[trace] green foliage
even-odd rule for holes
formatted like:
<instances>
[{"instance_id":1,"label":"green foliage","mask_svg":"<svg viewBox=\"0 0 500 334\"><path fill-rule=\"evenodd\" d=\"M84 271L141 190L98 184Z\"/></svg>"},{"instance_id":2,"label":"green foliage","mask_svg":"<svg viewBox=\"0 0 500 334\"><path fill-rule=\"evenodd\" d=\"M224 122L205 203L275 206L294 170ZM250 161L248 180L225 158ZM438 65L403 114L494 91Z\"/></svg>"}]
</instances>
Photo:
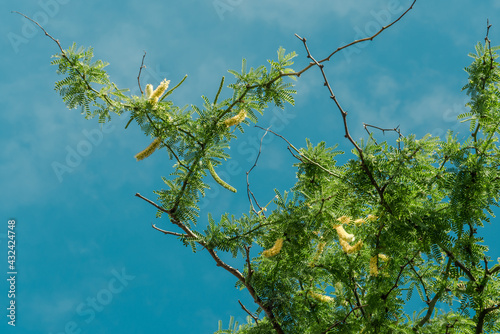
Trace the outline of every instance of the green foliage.
<instances>
[{"instance_id":1,"label":"green foliage","mask_svg":"<svg viewBox=\"0 0 500 334\"><path fill-rule=\"evenodd\" d=\"M127 90L121 90L117 88L115 84L110 81L108 75L104 69L109 64L100 60L92 62L93 54L93 48L84 49L73 44L69 49L60 54L55 55L51 64L58 66L57 73L67 75L65 79L56 82L55 88L62 96L64 101L69 109L80 107L86 118L91 118L99 114L99 121L102 122L110 118L110 111L120 115L122 108L119 102L127 98L124 94Z\"/></svg>"},{"instance_id":2,"label":"green foliage","mask_svg":"<svg viewBox=\"0 0 500 334\"><path fill-rule=\"evenodd\" d=\"M197 228L198 203L208 187L205 178L209 173L217 180L215 169L230 157L227 152L230 143L250 120L255 123L270 103L283 109L286 103L293 104L293 85L285 78L299 76L290 68L295 53L286 54L283 48L278 49L278 59L269 61L270 67L248 68L243 59L241 72L230 70L236 79L226 87L232 90L231 98L219 101L225 78L213 100L203 96L201 106L177 106L167 98L186 78L155 103L146 96L127 96L110 81L104 69L106 63L92 60L92 49L85 50L74 45L56 57L53 63L66 78L55 84L69 108L81 107L87 117L99 116L100 121L108 120L111 113L130 112L130 122L135 121L147 136L161 139L161 149L174 161L173 172L163 179L167 189L156 190L160 207L158 218L166 213L171 222L182 230L180 239L196 251L200 246L208 251L218 264L237 278L237 287L247 290L258 304L247 324L237 325L232 317L227 330L219 323L218 333L462 333L499 332L500 264L493 264L480 232L493 215L492 207L498 205L500 186L498 137L500 122L500 71L495 48L486 43L477 45L471 66L466 68L470 80L464 87L470 98L470 111L458 117L470 123L471 136L461 143L451 131L445 138L401 136L394 145L386 142L377 142L374 135L359 143L354 156L341 166L337 165L336 157L344 153L322 142L314 146L308 139L304 148L296 151L297 182L290 193L276 191L275 208L270 214L260 207L238 217L228 213L216 220L209 214L205 228ZM228 266L217 257L217 252L228 252L241 260L242 272ZM248 118L229 127L225 122L238 115L244 110ZM411 315L405 305L411 299L419 310ZM220 178L218 183L231 190Z\"/></svg>"}]
</instances>

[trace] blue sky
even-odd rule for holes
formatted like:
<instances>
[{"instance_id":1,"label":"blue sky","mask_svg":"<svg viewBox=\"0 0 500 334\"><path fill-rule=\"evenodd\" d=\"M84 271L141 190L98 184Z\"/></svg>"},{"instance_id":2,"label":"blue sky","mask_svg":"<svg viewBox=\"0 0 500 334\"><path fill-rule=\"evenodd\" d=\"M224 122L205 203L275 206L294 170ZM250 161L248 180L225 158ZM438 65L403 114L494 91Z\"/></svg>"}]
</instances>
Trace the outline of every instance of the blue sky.
<instances>
[{"instance_id":1,"label":"blue sky","mask_svg":"<svg viewBox=\"0 0 500 334\"><path fill-rule=\"evenodd\" d=\"M0 158L1 211L0 240L3 260L7 254L7 221L15 218L17 244L16 329L6 325L7 289L6 279L0 282L0 304L3 310L0 333L214 333L219 318L227 325L231 314L242 323L246 316L237 303L238 298L250 309L256 309L245 291L235 290L233 277L216 266L205 251L194 254L175 239L151 229L151 223L172 229L166 219L155 219L155 208L133 195L138 192L154 200L153 190L163 188L160 176L168 176L172 163L160 152L138 163L133 156L151 142L134 126L124 129L127 119L117 117L103 130L95 119L86 121L78 110L67 110L52 85L58 79L49 57L59 51L54 43L11 10L36 18L66 48L73 42L94 48L95 57L110 62L108 69L113 82L137 95L137 76L143 52L147 52L142 82L156 85L164 78L177 82L187 73L189 78L171 97L179 105L202 104L201 95L213 97L223 74L231 82L227 69L239 69L244 56L254 68L275 57L279 46L298 53L294 69L301 69L308 64L303 46L294 33L307 38L312 54L321 59L343 44L348 43L400 15L412 1L360 1L322 0L311 2L293 0L253 1L243 0L191 1L95 1L57 0L25 1L4 0L0 3L1 65L0 88L2 92L0 134L3 152ZM493 44L500 45L500 2L455 0L451 1L419 1L405 18L371 42L335 56L325 67L335 93L349 114L349 127L355 139L365 136L362 122L390 128L399 125L403 133L442 135L447 129L468 130L456 121L456 115L465 111L465 95L461 90L467 78L463 68L471 63L467 55L485 35L487 17L493 25L489 34ZM296 106L284 109L269 108L258 124L278 131L297 146L304 146L306 136L314 143L323 140L350 152L351 148L343 137L340 114L331 102L317 69L310 69L297 82ZM262 131L249 126L245 134L232 144L233 165L222 166L221 175L240 191L236 196L222 189L211 190L202 204L200 225L204 224L208 211L216 217L228 211L236 215L249 211L245 190L245 171L251 167ZM295 178L291 158L283 142L268 135L252 183L261 204L273 199L273 187L282 191L292 186ZM495 259L500 250L493 242L500 229L493 224L486 229ZM72 171L58 176L53 167L55 162L68 165ZM79 159L66 161L69 151L87 152ZM224 256L232 264L241 268L242 263ZM5 259L0 270L8 272Z\"/></svg>"}]
</instances>

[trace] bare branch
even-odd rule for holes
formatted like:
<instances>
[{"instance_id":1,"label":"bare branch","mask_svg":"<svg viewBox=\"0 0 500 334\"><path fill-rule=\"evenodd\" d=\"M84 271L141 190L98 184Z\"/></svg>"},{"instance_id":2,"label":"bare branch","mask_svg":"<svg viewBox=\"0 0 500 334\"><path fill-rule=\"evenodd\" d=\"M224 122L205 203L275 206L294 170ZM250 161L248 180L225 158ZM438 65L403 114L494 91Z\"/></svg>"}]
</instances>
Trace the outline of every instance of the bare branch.
<instances>
[{"instance_id":1,"label":"bare branch","mask_svg":"<svg viewBox=\"0 0 500 334\"><path fill-rule=\"evenodd\" d=\"M263 213L263 209L262 208L258 203L257 199L253 193L250 189L249 176L250 172L256 167L261 154L262 149L262 145L264 137L266 136L268 132L270 127L269 127L261 138L260 141L259 150L253 165L246 173L247 190L247 194L250 205L252 210L257 214ZM253 205L252 198L259 210L259 211L255 210L254 206Z\"/></svg>"},{"instance_id":2,"label":"bare branch","mask_svg":"<svg viewBox=\"0 0 500 334\"><path fill-rule=\"evenodd\" d=\"M177 219L175 215L175 211L167 210L150 200L137 193L136 196L141 198L165 213L169 214L171 222L181 228L186 233L186 237L193 238L195 242L204 247L209 253L215 261L217 266L221 267L230 273L243 283L253 298L255 303L259 305L269 319L273 326L273 327L278 334L284 334L282 329L271 310L271 308L266 306L259 297L251 284L245 278L239 270L229 265L220 259L215 250L207 247L207 245L202 241L198 239L198 235L193 232L190 228Z\"/></svg>"},{"instance_id":3,"label":"bare branch","mask_svg":"<svg viewBox=\"0 0 500 334\"><path fill-rule=\"evenodd\" d=\"M294 146L284 137L268 129L264 129L264 128L257 125L254 126L256 127L271 133L279 137L285 141L288 145L289 149L291 148L292 149L298 153L300 157L304 159L308 162L315 165L327 173L338 178L342 178L342 176L337 173L331 171L322 166L318 163L312 160L306 156L299 150ZM301 159L292 152L291 152L296 158L302 161Z\"/></svg>"},{"instance_id":4,"label":"bare branch","mask_svg":"<svg viewBox=\"0 0 500 334\"><path fill-rule=\"evenodd\" d=\"M240 300L238 300L238 302L244 311L252 317L258 326L258 317L256 316L252 313L244 306Z\"/></svg>"},{"instance_id":5,"label":"bare branch","mask_svg":"<svg viewBox=\"0 0 500 334\"><path fill-rule=\"evenodd\" d=\"M335 103L341 114L343 121L344 126L345 136L357 150L363 169L370 180L371 183L374 187L379 195L381 204L384 206L389 213L392 213L392 209L386 202L384 198L384 193L378 184L368 166L364 156L363 151L359 146L354 140L350 134L347 123L347 113L341 106L333 91L327 78L324 69L324 65L319 63L312 55L306 43L306 39L301 37L296 34L296 35L303 43L307 53L307 57L313 60L314 64L318 66L322 74L324 80L324 84L328 89L330 93L330 97Z\"/></svg>"},{"instance_id":6,"label":"bare branch","mask_svg":"<svg viewBox=\"0 0 500 334\"><path fill-rule=\"evenodd\" d=\"M61 57L65 59L69 64L71 64L80 77L80 78L85 84L88 89L93 92L108 104L108 105L113 106L113 102L107 95L103 95L98 91L94 89L86 79L85 75L79 71L74 63L67 57L66 53L63 49L58 39L56 39L52 36L36 21L32 19L24 14L17 11L12 11L12 13L16 13L24 17L32 22L38 26L44 33L48 37L54 41L58 46L61 52Z\"/></svg>"},{"instance_id":7,"label":"bare branch","mask_svg":"<svg viewBox=\"0 0 500 334\"><path fill-rule=\"evenodd\" d=\"M43 31L45 35L54 41L58 46L62 54L64 55L65 53L61 46L60 42L49 34L48 33L38 22L32 19L24 14L17 11L12 11L12 13L16 13L24 17L29 20L35 24Z\"/></svg>"},{"instance_id":8,"label":"bare branch","mask_svg":"<svg viewBox=\"0 0 500 334\"><path fill-rule=\"evenodd\" d=\"M400 20L411 10L416 2L416 0L414 0L410 7L401 15L395 20L389 24L383 27L377 32L373 35L362 39L356 40L343 46L338 48L334 51L327 57L316 62L320 64L326 61L329 61L332 56L336 54L336 53L353 45L367 41L371 41L381 33L385 30L393 25ZM302 70L298 72L292 73L287 73L288 76L294 75L298 77L303 73L316 64L315 62L312 62Z\"/></svg>"},{"instance_id":9,"label":"bare branch","mask_svg":"<svg viewBox=\"0 0 500 334\"><path fill-rule=\"evenodd\" d=\"M143 94L143 91L141 87L140 79L141 73L143 68L145 68L144 63L145 58L146 54L146 51L144 51L144 55L143 55L141 64L138 75L137 79L138 83L138 86L140 90L141 94Z\"/></svg>"},{"instance_id":10,"label":"bare branch","mask_svg":"<svg viewBox=\"0 0 500 334\"><path fill-rule=\"evenodd\" d=\"M138 193L136 193L135 196L140 198L144 200L154 206L158 209L165 213L170 214L170 211L166 209L165 209L152 201L144 197Z\"/></svg>"},{"instance_id":11,"label":"bare branch","mask_svg":"<svg viewBox=\"0 0 500 334\"><path fill-rule=\"evenodd\" d=\"M187 237L187 235L186 234L182 234L174 232L164 230L159 228L154 224L152 224L152 227L157 230L165 234L177 236L182 237Z\"/></svg>"}]
</instances>

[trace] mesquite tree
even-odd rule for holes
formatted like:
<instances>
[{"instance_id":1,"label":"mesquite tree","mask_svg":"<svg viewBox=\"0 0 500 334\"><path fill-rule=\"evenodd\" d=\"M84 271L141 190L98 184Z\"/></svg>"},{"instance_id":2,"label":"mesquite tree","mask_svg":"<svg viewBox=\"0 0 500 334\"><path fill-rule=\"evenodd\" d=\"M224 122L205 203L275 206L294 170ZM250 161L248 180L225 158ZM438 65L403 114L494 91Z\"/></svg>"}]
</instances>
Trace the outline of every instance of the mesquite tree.
<instances>
[{"instance_id":1,"label":"mesquite tree","mask_svg":"<svg viewBox=\"0 0 500 334\"><path fill-rule=\"evenodd\" d=\"M130 113L130 122L136 122L153 142L135 157L140 161L159 150L174 162L172 176L163 178L165 189L156 190L156 201L135 194L157 208L157 217L163 217L173 224L173 231L153 226L158 231L177 238L194 250L207 251L218 265L236 278L237 286L248 291L255 303L255 307L240 305L248 314L248 324L238 325L231 321L229 329L223 329L220 323L218 333L468 333L499 332L500 285L499 281L500 265L492 261L478 232L493 217L492 206L497 206L500 186L498 135L500 124L500 70L496 61L498 48L491 47L487 32L485 42L476 45L471 64L466 70L470 77L463 88L470 97L470 111L458 117L470 125L470 135L461 142L451 131L442 139L428 135L418 139L413 135L404 136L398 129L398 138L394 143L380 142L372 131L367 141L354 141L349 132L347 115L333 91L324 70L324 64L340 51L352 45L370 40L398 21L412 8L413 4L404 14L374 35L339 48L320 61L309 51L306 39L299 36L310 60L309 65L298 72L291 68L295 55L280 48L276 60L269 60L269 65L248 69L244 60L240 71L228 70L235 77L227 87L223 76L216 95L211 98L203 96L203 105L179 107L167 98L184 80L169 89L169 81L165 80L157 87L147 84L142 91L139 75L140 96L130 96L109 80L103 60L93 61L92 49L79 48L74 44L67 49L40 27L58 46L60 51L52 62L64 78L54 85L69 109L80 108L87 119L98 115L100 122L107 122L113 114ZM287 103L293 104L293 81L312 68L317 68L344 125L345 137L353 145L352 155L344 165L337 165L335 157L344 153L323 143L297 148L287 139L267 128L265 134L280 136L296 159L297 182L289 192L276 192L275 209L269 212L257 202L248 182L246 187L251 210L247 213L229 213L217 218L209 215L206 226L197 225L198 204L208 186L205 179L210 176L221 186L232 192L237 191L217 175L217 168L230 158L227 149L231 141L271 105L282 107ZM223 251L241 259L239 268L231 267L218 256ZM412 298L420 299L423 306L411 315L405 305ZM220 93L228 87L233 97L221 100ZM382 128L369 126L374 131Z\"/></svg>"}]
</instances>

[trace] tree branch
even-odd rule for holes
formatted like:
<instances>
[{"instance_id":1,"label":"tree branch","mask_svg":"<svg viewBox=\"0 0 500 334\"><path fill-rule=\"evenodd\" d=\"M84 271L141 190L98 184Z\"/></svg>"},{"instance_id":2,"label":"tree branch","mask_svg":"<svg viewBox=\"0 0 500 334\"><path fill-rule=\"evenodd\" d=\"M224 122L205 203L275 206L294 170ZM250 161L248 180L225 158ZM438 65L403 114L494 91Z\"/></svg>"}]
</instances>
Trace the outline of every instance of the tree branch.
<instances>
[{"instance_id":1,"label":"tree branch","mask_svg":"<svg viewBox=\"0 0 500 334\"><path fill-rule=\"evenodd\" d=\"M258 326L258 317L256 316L252 313L244 306L240 300L238 300L238 302L244 311L252 317Z\"/></svg>"},{"instance_id":2,"label":"tree branch","mask_svg":"<svg viewBox=\"0 0 500 334\"><path fill-rule=\"evenodd\" d=\"M138 83L138 86L140 90L141 94L143 94L143 91L141 87L140 79L141 73L143 68L145 68L144 63L145 58L146 54L146 51L144 51L144 55L143 55L141 64L138 75L137 79Z\"/></svg>"},{"instance_id":3,"label":"tree branch","mask_svg":"<svg viewBox=\"0 0 500 334\"><path fill-rule=\"evenodd\" d=\"M369 168L364 156L363 151L359 146L354 140L350 134L347 123L347 112L343 109L334 93L326 76L324 69L324 65L317 61L312 55L307 45L306 38L303 38L295 34L296 37L300 39L303 43L307 53L307 57L313 60L314 64L318 66L320 70L324 80L324 84L328 89L330 93L330 97L335 103L341 114L343 121L344 126L345 136L348 139L358 152L362 167L369 179L371 183L374 187L379 195L381 204L384 206L389 213L393 213L391 207L387 204L385 200L383 191L378 184Z\"/></svg>"},{"instance_id":4,"label":"tree branch","mask_svg":"<svg viewBox=\"0 0 500 334\"><path fill-rule=\"evenodd\" d=\"M79 71L74 63L67 57L66 53L63 49L58 39L56 39L52 36L36 21L32 19L24 14L17 11L12 11L12 13L16 13L24 17L32 22L38 26L44 33L48 37L54 41L58 46L61 52L61 57L65 59L68 63L72 65L73 69L77 72L81 79L85 84L88 90L92 91L94 93L98 96L110 106L114 106L113 101L109 99L108 95L103 95L98 91L94 89L86 79L84 74Z\"/></svg>"},{"instance_id":5,"label":"tree branch","mask_svg":"<svg viewBox=\"0 0 500 334\"><path fill-rule=\"evenodd\" d=\"M483 309L479 314L475 332L476 334L480 334L483 333L484 321L485 318L487 314L500 308L500 304L499 304Z\"/></svg>"},{"instance_id":6,"label":"tree branch","mask_svg":"<svg viewBox=\"0 0 500 334\"><path fill-rule=\"evenodd\" d=\"M165 234L177 236L182 237L188 237L186 236L188 235L175 232L167 231L159 228L154 224L152 224L152 227L157 230Z\"/></svg>"},{"instance_id":7,"label":"tree branch","mask_svg":"<svg viewBox=\"0 0 500 334\"><path fill-rule=\"evenodd\" d=\"M206 244L200 240L197 234L196 234L188 227L176 218L174 211L165 209L136 192L136 196L146 201L160 210L168 214L172 223L180 227L185 233L187 237L192 238L194 242L198 243L206 249L215 261L217 266L221 267L230 273L243 283L253 298L255 303L259 305L269 319L275 330L278 334L284 334L282 329L270 308L265 305L257 294L252 285L245 278L239 270L222 261L214 249L208 248Z\"/></svg>"},{"instance_id":8,"label":"tree branch","mask_svg":"<svg viewBox=\"0 0 500 334\"><path fill-rule=\"evenodd\" d=\"M344 318L343 320L340 320L335 323L329 327L329 328L322 332L322 334L326 334L327 333L332 329L337 326L346 322L347 319L355 310L364 308L365 307L369 305L367 304L363 305L360 305L353 308L352 308Z\"/></svg>"},{"instance_id":9,"label":"tree branch","mask_svg":"<svg viewBox=\"0 0 500 334\"><path fill-rule=\"evenodd\" d=\"M446 283L448 278L449 271L451 264L452 259L449 256L446 269L444 273L445 278L443 284L442 282L443 285L428 304L428 308L425 316L421 320L413 329L416 333L418 330L418 328L423 326L430 318L434 310L436 304L439 300L442 294L445 290Z\"/></svg>"}]
</instances>

